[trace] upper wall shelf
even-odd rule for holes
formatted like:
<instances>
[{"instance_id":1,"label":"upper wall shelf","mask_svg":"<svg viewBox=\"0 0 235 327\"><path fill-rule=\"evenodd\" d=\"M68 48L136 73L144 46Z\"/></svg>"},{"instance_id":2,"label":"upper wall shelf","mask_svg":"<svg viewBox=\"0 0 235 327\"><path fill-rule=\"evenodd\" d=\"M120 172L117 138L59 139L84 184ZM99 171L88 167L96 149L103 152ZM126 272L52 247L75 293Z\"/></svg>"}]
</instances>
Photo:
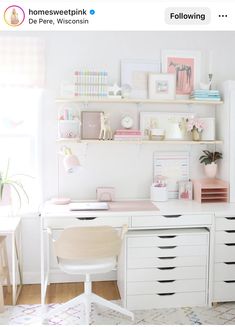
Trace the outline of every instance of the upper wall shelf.
<instances>
[{"instance_id":1,"label":"upper wall shelf","mask_svg":"<svg viewBox=\"0 0 235 327\"><path fill-rule=\"evenodd\" d=\"M141 103L146 104L153 104L157 103L162 104L180 104L211 105L219 105L223 104L223 101L210 101L196 100L184 99L166 100L162 100L142 99L119 99L115 98L95 99L90 99L75 97L70 97L66 98L57 98L56 101L58 103L125 103L130 103L137 104Z\"/></svg>"}]
</instances>

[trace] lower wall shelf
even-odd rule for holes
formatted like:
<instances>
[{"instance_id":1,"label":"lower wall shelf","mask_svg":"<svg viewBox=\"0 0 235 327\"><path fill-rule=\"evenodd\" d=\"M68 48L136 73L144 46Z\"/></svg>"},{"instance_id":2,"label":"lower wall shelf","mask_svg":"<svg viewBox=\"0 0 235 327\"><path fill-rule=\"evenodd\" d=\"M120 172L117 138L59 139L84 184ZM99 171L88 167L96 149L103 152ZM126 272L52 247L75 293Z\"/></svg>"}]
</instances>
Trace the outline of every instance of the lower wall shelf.
<instances>
[{"instance_id":1,"label":"lower wall shelf","mask_svg":"<svg viewBox=\"0 0 235 327\"><path fill-rule=\"evenodd\" d=\"M221 144L224 142L219 140L209 141L201 141L181 140L173 140L155 141L145 140L129 141L125 141L105 140L85 140L70 138L61 138L56 141L58 142L73 142L90 144L160 144L158 145L163 144L162 145L166 144L191 145L216 144Z\"/></svg>"}]
</instances>

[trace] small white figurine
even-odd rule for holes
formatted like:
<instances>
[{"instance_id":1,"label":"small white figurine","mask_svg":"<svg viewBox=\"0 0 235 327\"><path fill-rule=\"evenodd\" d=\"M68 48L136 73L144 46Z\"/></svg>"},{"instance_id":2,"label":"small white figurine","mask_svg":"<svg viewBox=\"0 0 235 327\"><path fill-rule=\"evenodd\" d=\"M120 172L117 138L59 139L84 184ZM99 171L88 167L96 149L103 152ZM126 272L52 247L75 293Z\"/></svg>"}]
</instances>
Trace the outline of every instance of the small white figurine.
<instances>
[{"instance_id":1,"label":"small white figurine","mask_svg":"<svg viewBox=\"0 0 235 327\"><path fill-rule=\"evenodd\" d=\"M121 98L122 94L122 90L121 87L118 86L116 82L113 86L109 86L108 89L108 96L112 98L122 99Z\"/></svg>"},{"instance_id":2,"label":"small white figurine","mask_svg":"<svg viewBox=\"0 0 235 327\"><path fill-rule=\"evenodd\" d=\"M101 128L99 138L99 140L103 139L104 140L112 140L112 131L110 126L110 122L109 115L104 113L100 113L101 124Z\"/></svg>"}]
</instances>

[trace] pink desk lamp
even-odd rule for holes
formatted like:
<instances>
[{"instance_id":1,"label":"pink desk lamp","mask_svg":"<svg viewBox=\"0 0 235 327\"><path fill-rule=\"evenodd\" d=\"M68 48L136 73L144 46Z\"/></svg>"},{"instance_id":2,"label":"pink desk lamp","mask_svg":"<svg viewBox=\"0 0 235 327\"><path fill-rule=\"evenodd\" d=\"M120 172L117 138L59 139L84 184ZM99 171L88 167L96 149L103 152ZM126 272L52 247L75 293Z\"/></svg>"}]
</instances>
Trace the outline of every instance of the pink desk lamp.
<instances>
[{"instance_id":1,"label":"pink desk lamp","mask_svg":"<svg viewBox=\"0 0 235 327\"><path fill-rule=\"evenodd\" d=\"M63 165L66 172L70 174L73 173L75 173L81 166L79 160L76 155L73 154L71 149L69 147L65 146L64 145L61 149L60 154L64 157L63 160ZM69 203L72 201L68 198L54 198L50 200L53 204L57 204L64 205Z\"/></svg>"},{"instance_id":2,"label":"pink desk lamp","mask_svg":"<svg viewBox=\"0 0 235 327\"><path fill-rule=\"evenodd\" d=\"M66 146L65 145L62 149L62 154L64 155L63 162L64 168L67 173L73 173L77 171L79 169L80 165L79 158L78 160L77 156L72 153L71 149Z\"/></svg>"}]
</instances>

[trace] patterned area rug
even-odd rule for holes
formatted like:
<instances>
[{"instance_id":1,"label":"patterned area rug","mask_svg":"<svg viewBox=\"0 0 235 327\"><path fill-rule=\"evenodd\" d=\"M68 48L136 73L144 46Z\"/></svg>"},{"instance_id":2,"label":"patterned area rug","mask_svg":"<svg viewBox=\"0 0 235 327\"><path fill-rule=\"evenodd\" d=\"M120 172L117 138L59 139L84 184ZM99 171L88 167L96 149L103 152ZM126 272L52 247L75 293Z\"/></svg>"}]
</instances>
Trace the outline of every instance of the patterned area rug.
<instances>
[{"instance_id":1,"label":"patterned area rug","mask_svg":"<svg viewBox=\"0 0 235 327\"><path fill-rule=\"evenodd\" d=\"M235 302L220 304L212 308L199 307L189 308L191 307L180 308L158 309L139 311L135 311L135 320L134 322L120 314L108 309L94 305L92 308L92 324L97 325L169 325L235 325ZM41 323L40 317L42 312L40 305L19 305L14 307L8 306L3 314L0 314L0 325L40 325ZM81 304L50 319L47 324L52 325L73 325L82 324L83 318L83 307ZM56 307L61 304L51 304L46 306L46 311Z\"/></svg>"}]
</instances>

